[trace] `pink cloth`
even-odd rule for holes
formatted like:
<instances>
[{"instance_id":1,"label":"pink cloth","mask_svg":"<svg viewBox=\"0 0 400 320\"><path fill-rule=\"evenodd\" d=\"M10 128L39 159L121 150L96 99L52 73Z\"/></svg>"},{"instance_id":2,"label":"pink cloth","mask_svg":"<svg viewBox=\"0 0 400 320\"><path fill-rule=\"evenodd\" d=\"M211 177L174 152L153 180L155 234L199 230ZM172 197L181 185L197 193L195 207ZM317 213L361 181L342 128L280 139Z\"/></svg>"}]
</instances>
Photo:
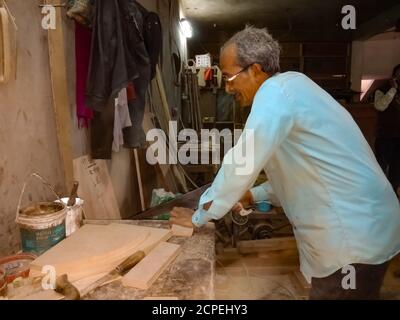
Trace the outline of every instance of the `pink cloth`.
<instances>
[{"instance_id":1,"label":"pink cloth","mask_svg":"<svg viewBox=\"0 0 400 320\"><path fill-rule=\"evenodd\" d=\"M93 117L93 111L85 105L85 98L86 84L88 73L90 60L91 42L91 30L75 22L75 44L76 66L76 103L77 109L78 127L80 128L89 126L90 121Z\"/></svg>"}]
</instances>

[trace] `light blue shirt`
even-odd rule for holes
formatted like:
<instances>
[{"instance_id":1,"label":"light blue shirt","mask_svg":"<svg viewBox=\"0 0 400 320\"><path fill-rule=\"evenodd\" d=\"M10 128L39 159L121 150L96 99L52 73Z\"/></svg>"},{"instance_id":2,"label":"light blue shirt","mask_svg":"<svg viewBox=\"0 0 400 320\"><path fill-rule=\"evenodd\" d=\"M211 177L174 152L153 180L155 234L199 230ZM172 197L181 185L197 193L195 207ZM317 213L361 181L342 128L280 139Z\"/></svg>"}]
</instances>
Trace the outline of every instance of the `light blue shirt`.
<instances>
[{"instance_id":1,"label":"light blue shirt","mask_svg":"<svg viewBox=\"0 0 400 320\"><path fill-rule=\"evenodd\" d=\"M351 263L380 264L386 262L400 251L400 206L396 196L359 128L349 113L325 91L303 74L295 72L286 72L274 76L266 80L257 91L245 129L254 129L255 153L246 156L254 162L254 170L248 175L235 175L238 164L225 162L226 157L247 140L244 133L238 142L227 154L212 185L200 198L199 207L191 219L195 225L202 226L209 220L222 218L254 183L263 168L268 176L268 182L251 189L256 201L267 200L280 203L292 225L298 245L301 269L309 282L312 277L320 278L328 276ZM210 201L214 201L208 211L203 210L202 205Z\"/></svg>"}]
</instances>

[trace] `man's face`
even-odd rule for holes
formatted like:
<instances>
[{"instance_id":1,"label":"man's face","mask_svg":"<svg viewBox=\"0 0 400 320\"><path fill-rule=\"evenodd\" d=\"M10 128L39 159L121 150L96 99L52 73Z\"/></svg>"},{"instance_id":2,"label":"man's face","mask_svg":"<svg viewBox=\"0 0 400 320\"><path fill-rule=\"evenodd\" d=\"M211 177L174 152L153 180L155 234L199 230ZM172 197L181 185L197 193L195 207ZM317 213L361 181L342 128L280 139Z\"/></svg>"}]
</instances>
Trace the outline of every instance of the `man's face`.
<instances>
[{"instance_id":1,"label":"man's face","mask_svg":"<svg viewBox=\"0 0 400 320\"><path fill-rule=\"evenodd\" d=\"M228 94L234 95L234 97L241 107L251 106L256 93L261 84L266 79L262 79L263 75L259 74L262 72L265 76L266 74L258 69L260 67L252 64L246 68L241 67L237 63L236 45L232 44L226 47L221 53L220 58L220 64L221 70L225 78L230 78L235 76L233 80L225 82L225 89Z\"/></svg>"}]
</instances>

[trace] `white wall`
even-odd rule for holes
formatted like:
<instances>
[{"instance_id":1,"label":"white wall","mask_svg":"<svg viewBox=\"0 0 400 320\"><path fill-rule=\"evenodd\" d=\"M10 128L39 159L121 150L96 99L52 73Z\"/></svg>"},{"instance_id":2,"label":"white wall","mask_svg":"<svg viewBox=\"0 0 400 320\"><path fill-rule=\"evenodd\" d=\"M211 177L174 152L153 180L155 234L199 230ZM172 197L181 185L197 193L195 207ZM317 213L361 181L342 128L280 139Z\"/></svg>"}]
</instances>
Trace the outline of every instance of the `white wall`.
<instances>
[{"instance_id":1,"label":"white wall","mask_svg":"<svg viewBox=\"0 0 400 320\"><path fill-rule=\"evenodd\" d=\"M20 241L18 228L14 221L19 193L28 174L34 171L44 176L61 193L65 192L57 139L51 87L49 59L47 41L47 32L41 28L42 15L37 0L8 0L7 2L16 19L19 28L18 39L18 72L16 80L12 80L9 84L0 86L0 256L10 254L19 250ZM123 216L134 214L139 207L137 200L138 189L131 160L130 150L124 149L113 156L113 160L108 162L115 193ZM89 153L88 130L78 129L75 108L75 65L74 42L74 23L63 14L64 33L66 50L66 62L71 115L73 119L72 134L73 154L74 158ZM172 15L174 23L170 23L170 17L167 1L151 0L139 1L148 9L159 13L164 30L164 53L163 74L167 92L172 93L168 96L171 105L179 105L179 88L174 85L172 76L171 51L176 49L169 40L169 29L171 25L173 38L179 37L177 26L179 14L178 0L173 0L178 14ZM43 200L48 195L36 183L25 197L35 201ZM185 58L186 44L178 39L176 42L183 58Z\"/></svg>"},{"instance_id":2,"label":"white wall","mask_svg":"<svg viewBox=\"0 0 400 320\"><path fill-rule=\"evenodd\" d=\"M375 36L365 41L354 41L352 48L352 89L356 90L360 90L361 86L361 79L374 79L390 77L394 66L400 64L400 34L398 33L391 32Z\"/></svg>"}]
</instances>

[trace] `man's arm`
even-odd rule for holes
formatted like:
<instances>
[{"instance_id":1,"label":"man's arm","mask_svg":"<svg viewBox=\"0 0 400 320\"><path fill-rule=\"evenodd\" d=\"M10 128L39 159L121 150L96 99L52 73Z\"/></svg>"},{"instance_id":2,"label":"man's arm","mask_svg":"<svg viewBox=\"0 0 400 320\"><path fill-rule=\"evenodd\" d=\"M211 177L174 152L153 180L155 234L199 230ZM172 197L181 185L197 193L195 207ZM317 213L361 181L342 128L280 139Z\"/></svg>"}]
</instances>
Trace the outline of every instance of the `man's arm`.
<instances>
[{"instance_id":1,"label":"man's arm","mask_svg":"<svg viewBox=\"0 0 400 320\"><path fill-rule=\"evenodd\" d=\"M374 99L374 104L375 108L379 111L385 111L393 100L397 92L397 88L396 87L392 87L386 94L379 90L376 91Z\"/></svg>"},{"instance_id":2,"label":"man's arm","mask_svg":"<svg viewBox=\"0 0 400 320\"><path fill-rule=\"evenodd\" d=\"M275 85L270 85L256 95L253 105L253 109L246 124L245 129L237 144L226 154L222 165L212 185L202 196L199 203L199 209L193 214L192 223L196 226L202 226L210 220L222 218L253 185L257 177L275 151L288 135L293 127L294 121L288 95L282 91L280 87ZM245 154L246 161L251 161L252 167L248 172L240 172L241 166L237 160L242 156L241 151L247 149L243 146L252 142L252 138L254 141L254 149L251 154ZM233 157L234 161L228 162ZM207 204L208 208L203 206Z\"/></svg>"}]
</instances>

